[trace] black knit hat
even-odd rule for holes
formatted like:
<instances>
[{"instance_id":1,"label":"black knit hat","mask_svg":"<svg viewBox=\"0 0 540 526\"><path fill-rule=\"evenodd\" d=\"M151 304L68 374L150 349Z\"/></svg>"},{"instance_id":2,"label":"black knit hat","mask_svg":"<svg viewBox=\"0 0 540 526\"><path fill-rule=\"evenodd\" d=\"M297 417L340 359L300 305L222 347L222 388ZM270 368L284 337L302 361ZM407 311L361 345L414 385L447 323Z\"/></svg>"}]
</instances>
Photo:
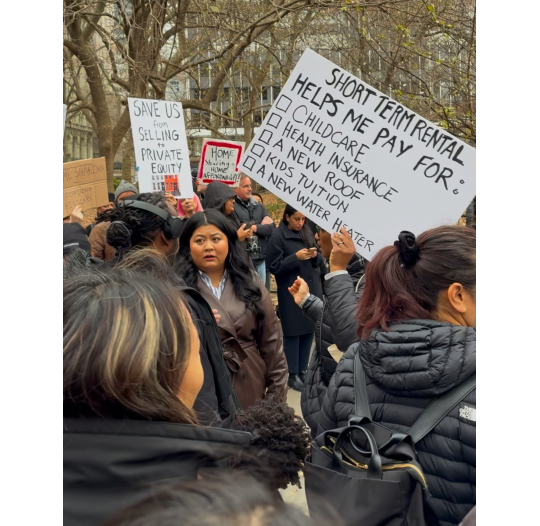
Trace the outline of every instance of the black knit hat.
<instances>
[{"instance_id":1,"label":"black knit hat","mask_svg":"<svg viewBox=\"0 0 540 526\"><path fill-rule=\"evenodd\" d=\"M63 223L63 254L65 255L74 249L79 248L84 249L89 255L91 252L91 246L84 229L79 223Z\"/></svg>"}]
</instances>

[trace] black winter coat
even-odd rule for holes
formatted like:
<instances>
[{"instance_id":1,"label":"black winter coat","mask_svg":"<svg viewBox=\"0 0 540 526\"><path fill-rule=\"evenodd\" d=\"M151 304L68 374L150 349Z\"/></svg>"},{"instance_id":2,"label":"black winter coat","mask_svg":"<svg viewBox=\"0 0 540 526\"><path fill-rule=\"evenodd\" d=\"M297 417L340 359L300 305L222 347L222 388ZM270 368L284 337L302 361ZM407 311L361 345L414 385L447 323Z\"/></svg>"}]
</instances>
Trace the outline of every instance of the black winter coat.
<instances>
[{"instance_id":1,"label":"black winter coat","mask_svg":"<svg viewBox=\"0 0 540 526\"><path fill-rule=\"evenodd\" d=\"M291 231L283 221L273 233L267 247L267 267L276 279L280 318L284 336L289 337L313 333L315 329L315 324L307 318L296 304L288 289L300 275L307 283L311 293L322 300L322 291L320 267L323 263L322 255L317 251L317 257L303 261L298 259L296 254L299 250L307 248L298 232Z\"/></svg>"},{"instance_id":2,"label":"black winter coat","mask_svg":"<svg viewBox=\"0 0 540 526\"><path fill-rule=\"evenodd\" d=\"M99 526L117 512L172 485L197 479L199 469L210 467L236 453L249 442L251 437L249 433L225 429L201 427L179 424L129 420L64 419L64 526Z\"/></svg>"},{"instance_id":3,"label":"black winter coat","mask_svg":"<svg viewBox=\"0 0 540 526\"><path fill-rule=\"evenodd\" d=\"M192 313L194 323L197 328L200 341L200 355L204 376L203 384L193 407L201 424L219 426L221 421L233 416L241 407L233 388L229 371L224 358L222 345L215 318L209 305L198 290L185 286L180 287Z\"/></svg>"},{"instance_id":4,"label":"black winter coat","mask_svg":"<svg viewBox=\"0 0 540 526\"><path fill-rule=\"evenodd\" d=\"M476 333L474 329L431 320L411 320L390 325L390 331L374 330L369 339L352 345L343 356L330 383L319 419L318 433L346 425L354 410L354 392L353 379L354 357L359 352L366 376L368 397L373 420L391 429L406 433L423 411L434 398L460 384L476 372ZM458 525L476 503L475 489L476 443L476 389L423 439L416 444L419 462L425 474L431 496L429 503L441 526Z\"/></svg>"},{"instance_id":5,"label":"black winter coat","mask_svg":"<svg viewBox=\"0 0 540 526\"><path fill-rule=\"evenodd\" d=\"M311 429L312 435L316 435L319 414L330 380L336 369L337 363L328 350L329 346L334 345L343 352L353 343L357 340L357 323L355 317L357 309L364 287L364 280L358 283L361 277L355 281L349 273L334 276L324 281L326 296L324 303L318 298L311 296L307 299L302 308L305 315L316 324L315 335L315 349L311 357L306 376L304 388L301 394L301 406L303 417ZM351 271L356 278L356 269L353 265Z\"/></svg>"},{"instance_id":6,"label":"black winter coat","mask_svg":"<svg viewBox=\"0 0 540 526\"><path fill-rule=\"evenodd\" d=\"M264 217L270 217L268 212L264 206L252 197L246 202L237 197L235 203L235 213L241 221L247 224L252 222L256 225L257 229L254 235L258 237L258 244L260 248L260 252L250 254L254 262L263 262L266 258L267 244L272 234L276 229L275 224L273 223L266 225L261 224Z\"/></svg>"}]
</instances>

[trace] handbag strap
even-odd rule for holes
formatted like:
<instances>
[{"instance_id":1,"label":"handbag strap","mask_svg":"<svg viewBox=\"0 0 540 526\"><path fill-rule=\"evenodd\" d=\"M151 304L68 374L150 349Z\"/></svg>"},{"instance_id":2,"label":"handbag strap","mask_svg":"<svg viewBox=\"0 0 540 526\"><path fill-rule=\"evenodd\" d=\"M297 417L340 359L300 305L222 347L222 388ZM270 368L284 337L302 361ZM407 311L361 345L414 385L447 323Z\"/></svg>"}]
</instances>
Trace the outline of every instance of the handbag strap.
<instances>
[{"instance_id":1,"label":"handbag strap","mask_svg":"<svg viewBox=\"0 0 540 526\"><path fill-rule=\"evenodd\" d=\"M476 374L474 374L462 383L462 384L439 396L429 404L407 433L415 444L423 438L435 427L467 396L476 388Z\"/></svg>"},{"instance_id":2,"label":"handbag strap","mask_svg":"<svg viewBox=\"0 0 540 526\"><path fill-rule=\"evenodd\" d=\"M354 389L354 395L355 409L354 416L361 418L367 418L371 421L371 414L367 394L366 379L364 370L360 358L360 349L358 349L355 356L353 377Z\"/></svg>"},{"instance_id":3,"label":"handbag strap","mask_svg":"<svg viewBox=\"0 0 540 526\"><path fill-rule=\"evenodd\" d=\"M365 275L364 273L358 281L355 288L355 292L358 292L358 290L363 280L364 280Z\"/></svg>"}]
</instances>

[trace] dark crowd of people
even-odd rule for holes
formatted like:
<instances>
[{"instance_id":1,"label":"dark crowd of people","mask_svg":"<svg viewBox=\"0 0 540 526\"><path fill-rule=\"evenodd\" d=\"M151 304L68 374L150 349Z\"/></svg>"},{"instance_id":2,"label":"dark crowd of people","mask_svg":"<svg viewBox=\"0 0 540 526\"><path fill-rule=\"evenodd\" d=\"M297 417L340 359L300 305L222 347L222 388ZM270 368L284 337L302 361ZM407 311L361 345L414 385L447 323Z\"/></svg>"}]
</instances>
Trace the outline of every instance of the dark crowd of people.
<instances>
[{"instance_id":1,"label":"dark crowd of people","mask_svg":"<svg viewBox=\"0 0 540 526\"><path fill-rule=\"evenodd\" d=\"M98 208L95 222L85 227L80 206L63 220L64 414L64 526L315 525L427 524L445 526L475 524L476 406L476 227L448 225L420 233L396 232L396 243L380 250L369 262L357 253L348 231L326 232L288 204L277 226L245 174L235 188L219 182L194 186L193 197L177 199L165 192L139 193L135 185L122 180L106 205ZM397 468L420 485L382 497L365 484L390 480ZM396 522L385 522L361 507L393 508L395 499L412 503L408 509L421 509L421 519L397 515ZM279 491L299 482L304 474L310 515L283 501ZM289 388L301 394L301 416L286 404ZM344 497L362 519L352 520L345 512ZM429 415L447 399L455 401L436 417ZM427 416L433 421L416 437L417 424ZM271 300L271 274L277 286L277 307ZM348 498L351 491L365 492L361 498ZM392 436L385 444L378 443L386 431Z\"/></svg>"}]
</instances>

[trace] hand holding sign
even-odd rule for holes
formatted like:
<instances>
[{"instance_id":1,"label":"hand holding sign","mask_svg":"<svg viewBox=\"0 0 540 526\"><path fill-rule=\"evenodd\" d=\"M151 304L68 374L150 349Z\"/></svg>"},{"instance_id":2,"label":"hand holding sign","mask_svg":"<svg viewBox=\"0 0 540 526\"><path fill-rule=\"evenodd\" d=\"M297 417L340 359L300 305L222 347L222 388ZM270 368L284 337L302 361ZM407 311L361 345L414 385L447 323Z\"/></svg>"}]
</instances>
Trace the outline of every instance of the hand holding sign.
<instances>
[{"instance_id":1,"label":"hand holding sign","mask_svg":"<svg viewBox=\"0 0 540 526\"><path fill-rule=\"evenodd\" d=\"M400 230L407 229L418 234L428 229L445 224L455 224L475 194L475 150L448 132L307 48L240 161L238 168L330 233L345 226L358 252L370 260L380 248L392 243Z\"/></svg>"},{"instance_id":2,"label":"hand holding sign","mask_svg":"<svg viewBox=\"0 0 540 526\"><path fill-rule=\"evenodd\" d=\"M346 229L341 226L341 233L334 232L331 238L333 245L329 260L330 268L330 272L341 270L345 270L351 259L356 252L356 248L354 242Z\"/></svg>"},{"instance_id":3,"label":"hand holding sign","mask_svg":"<svg viewBox=\"0 0 540 526\"><path fill-rule=\"evenodd\" d=\"M83 214L82 209L80 205L77 205L72 211L70 215L70 222L73 223L78 223L82 225L83 223Z\"/></svg>"}]
</instances>

